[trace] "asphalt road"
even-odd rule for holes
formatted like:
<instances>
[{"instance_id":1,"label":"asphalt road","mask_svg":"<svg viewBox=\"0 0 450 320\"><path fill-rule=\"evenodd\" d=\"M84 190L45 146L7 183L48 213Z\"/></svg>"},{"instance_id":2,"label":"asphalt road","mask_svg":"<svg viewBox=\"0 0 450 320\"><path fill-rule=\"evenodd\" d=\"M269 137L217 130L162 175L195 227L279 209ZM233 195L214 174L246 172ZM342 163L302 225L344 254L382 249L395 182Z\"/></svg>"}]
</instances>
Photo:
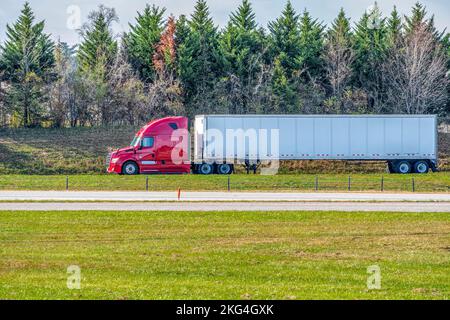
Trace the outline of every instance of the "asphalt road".
<instances>
[{"instance_id":1,"label":"asphalt road","mask_svg":"<svg viewBox=\"0 0 450 320\"><path fill-rule=\"evenodd\" d=\"M432 194L406 193L402 194L382 193L250 193L183 192L179 201L177 193L171 192L82 192L0 191L0 210L29 210L34 211L49 210L62 211L66 210L85 211L89 210L152 211L276 211L377 211L402 212L450 212L450 194ZM25 203L16 201L32 201Z\"/></svg>"},{"instance_id":2,"label":"asphalt road","mask_svg":"<svg viewBox=\"0 0 450 320\"><path fill-rule=\"evenodd\" d=\"M118 211L359 211L409 212L450 212L450 202L423 202L421 203L413 202L305 202L205 202L136 202L132 203L120 202L113 203L109 202L101 203L72 202L66 203L57 202L45 203L0 203L0 211L45 211L49 210L54 211Z\"/></svg>"},{"instance_id":3,"label":"asphalt road","mask_svg":"<svg viewBox=\"0 0 450 320\"><path fill-rule=\"evenodd\" d=\"M252 201L263 202L286 201L342 201L346 202L359 201L403 202L408 201L422 202L427 201L435 201L450 202L450 193L434 194L410 193L400 193L396 194L392 193L279 193L257 192L181 192L181 201L197 201L201 202L210 201ZM33 191L0 191L0 201L125 201L129 202L138 201L177 201L178 196L177 192L95 192Z\"/></svg>"}]
</instances>

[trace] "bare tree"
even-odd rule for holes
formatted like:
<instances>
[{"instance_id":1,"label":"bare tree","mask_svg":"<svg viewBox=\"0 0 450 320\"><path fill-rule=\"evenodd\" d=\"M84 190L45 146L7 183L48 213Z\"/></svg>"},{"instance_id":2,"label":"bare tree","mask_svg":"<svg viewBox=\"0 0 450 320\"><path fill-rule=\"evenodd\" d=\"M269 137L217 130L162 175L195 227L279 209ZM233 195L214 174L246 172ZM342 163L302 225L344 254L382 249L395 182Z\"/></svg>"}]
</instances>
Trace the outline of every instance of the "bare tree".
<instances>
[{"instance_id":1,"label":"bare tree","mask_svg":"<svg viewBox=\"0 0 450 320\"><path fill-rule=\"evenodd\" d=\"M108 78L109 78L110 91L112 99L111 114L112 112L112 122L116 124L127 124L136 125L139 121L139 116L146 103L146 98L144 85L137 75L128 61L127 53L124 47L122 47L117 56L113 67Z\"/></svg>"},{"instance_id":2,"label":"bare tree","mask_svg":"<svg viewBox=\"0 0 450 320\"><path fill-rule=\"evenodd\" d=\"M445 107L447 99L447 91L448 79L446 75L447 71L447 58L444 53L441 46L437 41L427 24L423 23L415 28L411 33L400 39L401 43L397 47L398 49L392 51L385 64L383 75L385 79L387 91L387 100L391 111L396 113L417 114L422 114L435 111Z\"/></svg>"},{"instance_id":3,"label":"bare tree","mask_svg":"<svg viewBox=\"0 0 450 320\"><path fill-rule=\"evenodd\" d=\"M337 106L340 112L345 113L349 112L343 107L345 106L342 101L344 93L350 83L353 72L352 65L355 59L355 53L351 46L346 42L336 37L331 37L327 43L325 49L324 57L326 74L327 74L327 79L331 90L331 94L336 100Z\"/></svg>"}]
</instances>

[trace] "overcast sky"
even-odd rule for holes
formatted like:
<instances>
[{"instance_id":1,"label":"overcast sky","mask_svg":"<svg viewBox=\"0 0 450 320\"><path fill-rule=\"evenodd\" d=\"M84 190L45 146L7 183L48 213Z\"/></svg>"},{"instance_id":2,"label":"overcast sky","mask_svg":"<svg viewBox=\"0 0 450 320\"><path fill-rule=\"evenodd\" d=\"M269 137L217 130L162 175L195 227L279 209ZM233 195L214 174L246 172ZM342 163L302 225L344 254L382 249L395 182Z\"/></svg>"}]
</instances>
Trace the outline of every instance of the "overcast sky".
<instances>
[{"instance_id":1,"label":"overcast sky","mask_svg":"<svg viewBox=\"0 0 450 320\"><path fill-rule=\"evenodd\" d=\"M78 22L75 18L79 10L81 18L81 23L85 22L88 13L100 4L115 8L120 19L120 23L113 28L117 32L128 31L128 22L133 22L137 11L142 11L146 3L166 7L168 14L172 13L177 16L181 14L191 15L196 0L156 0L150 1L136 0L29 0L37 18L46 20L46 31L52 34L53 39L61 38L61 40L73 44L79 41L78 33L73 29ZM353 23L358 20L365 10L373 4L373 0L291 0L295 8L299 13L306 8L316 17L326 23L331 22L337 14L340 7L344 7L347 13L352 19ZM266 27L268 22L279 16L286 2L282 0L252 0L259 24ZM17 18L24 3L20 0L0 0L0 40L4 42L6 25L14 22ZM449 28L450 14L450 2L446 0L422 0L430 14L435 14L436 23L439 29ZM241 0L209 0L208 4L212 15L219 26L225 26L230 13L236 9ZM411 8L417 0L377 0L385 16L389 14L395 4L402 15L410 12Z\"/></svg>"}]
</instances>

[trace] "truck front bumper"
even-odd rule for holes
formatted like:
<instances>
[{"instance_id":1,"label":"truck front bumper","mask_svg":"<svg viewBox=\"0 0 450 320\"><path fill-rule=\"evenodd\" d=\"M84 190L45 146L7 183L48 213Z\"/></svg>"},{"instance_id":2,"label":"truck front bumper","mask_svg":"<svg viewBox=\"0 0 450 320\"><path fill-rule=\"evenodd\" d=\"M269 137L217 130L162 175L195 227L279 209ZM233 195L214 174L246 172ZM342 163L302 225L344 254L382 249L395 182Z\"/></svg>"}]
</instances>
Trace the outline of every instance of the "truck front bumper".
<instances>
[{"instance_id":1,"label":"truck front bumper","mask_svg":"<svg viewBox=\"0 0 450 320\"><path fill-rule=\"evenodd\" d=\"M109 173L112 173L121 174L121 169L122 171L121 165L117 163L110 163L110 164L107 169L108 174Z\"/></svg>"}]
</instances>

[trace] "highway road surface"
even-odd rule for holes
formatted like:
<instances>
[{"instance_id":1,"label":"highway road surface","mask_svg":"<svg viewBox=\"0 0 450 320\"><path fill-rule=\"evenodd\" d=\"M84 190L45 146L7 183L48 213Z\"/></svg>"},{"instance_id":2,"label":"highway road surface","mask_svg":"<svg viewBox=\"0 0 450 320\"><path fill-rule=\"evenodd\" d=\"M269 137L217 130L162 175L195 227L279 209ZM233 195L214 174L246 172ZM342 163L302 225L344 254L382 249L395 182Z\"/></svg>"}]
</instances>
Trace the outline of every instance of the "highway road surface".
<instances>
[{"instance_id":1,"label":"highway road surface","mask_svg":"<svg viewBox=\"0 0 450 320\"><path fill-rule=\"evenodd\" d=\"M279 193L257 192L181 192L181 201L197 201L201 202L210 201L243 201L271 202L278 201L342 201L346 202L359 201L402 202L406 201L419 202L437 201L444 202L450 202L450 193L435 194L413 193L303 193ZM129 202L138 201L178 201L178 196L177 192L92 192L87 191L77 192L51 191L0 191L0 201L110 201L125 201Z\"/></svg>"},{"instance_id":2,"label":"highway road surface","mask_svg":"<svg viewBox=\"0 0 450 320\"><path fill-rule=\"evenodd\" d=\"M181 202L135 202L131 203L121 202L88 203L84 202L75 202L25 203L0 203L0 211L44 211L48 210L57 211L133 211L359 211L410 212L450 212L450 202L347 202L248 202Z\"/></svg>"},{"instance_id":3,"label":"highway road surface","mask_svg":"<svg viewBox=\"0 0 450 320\"><path fill-rule=\"evenodd\" d=\"M32 210L36 211L45 210L84 210L160 211L270 211L370 211L411 212L450 212L450 194L388 193L278 193L256 192L252 193L202 192L182 192L179 201L177 192L66 192L44 191L0 191L0 210Z\"/></svg>"}]
</instances>

